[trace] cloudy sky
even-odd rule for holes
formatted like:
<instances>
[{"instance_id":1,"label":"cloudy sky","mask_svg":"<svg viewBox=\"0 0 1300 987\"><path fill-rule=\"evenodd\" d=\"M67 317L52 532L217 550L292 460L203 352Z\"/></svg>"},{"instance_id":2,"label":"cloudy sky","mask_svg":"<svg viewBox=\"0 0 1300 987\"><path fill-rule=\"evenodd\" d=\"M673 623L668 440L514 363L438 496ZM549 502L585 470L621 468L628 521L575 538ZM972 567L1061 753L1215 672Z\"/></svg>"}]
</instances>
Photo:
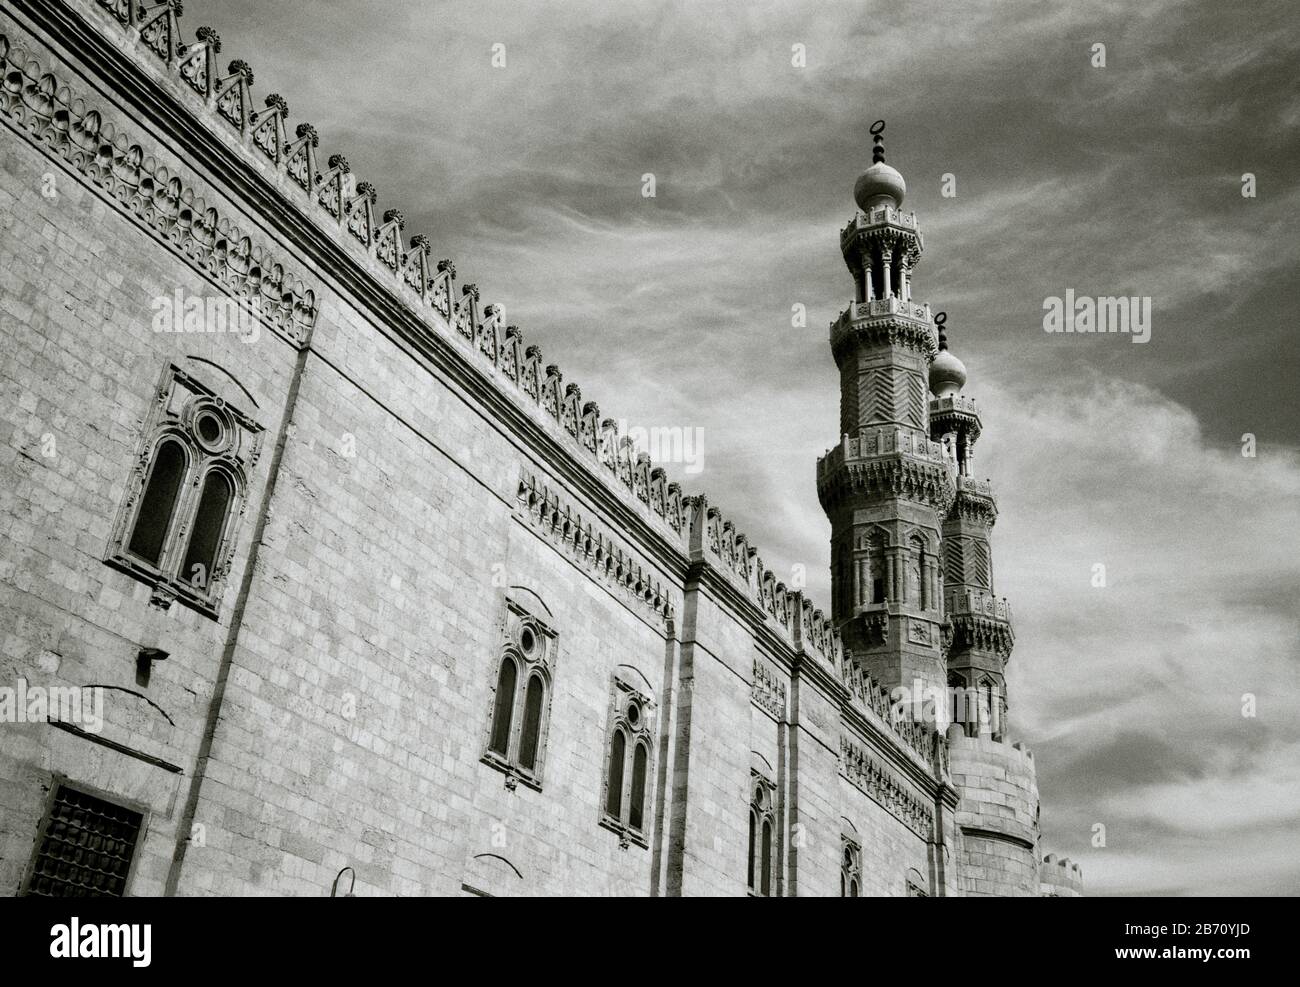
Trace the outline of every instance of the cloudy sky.
<instances>
[{"instance_id":1,"label":"cloudy sky","mask_svg":"<svg viewBox=\"0 0 1300 987\"><path fill-rule=\"evenodd\" d=\"M284 94L295 122L315 123L324 155L342 150L355 170L448 258L610 416L636 424L703 428L704 471L669 470L734 518L778 574L806 564L813 597L828 602L828 524L815 499L814 460L837 440L837 379L826 331L853 291L837 245L857 175L870 160L868 125L886 118L888 160L905 174L927 240L913 295L948 313L952 348L966 363L986 424L975 467L999 486L1001 515L994 532L997 586L1016 610L1017 646L1009 669L1013 725L1037 752L1046 847L1081 861L1089 891L1100 894L1300 894L1300 602L1297 433L1298 187L1300 29L1288 0L1245 5L1167 0L949 0L943 3L476 0L472 2L186 0L185 34L207 23L256 71L256 92ZM1152 339L1044 333L1043 299L1065 293L1152 297ZM808 328L791 327L792 305L807 306ZM955 175L957 196L941 196L942 175ZM1255 175L1257 196L1242 197L1244 173ZM1242 716L1244 693L1256 696L1257 716ZM642 196L643 174L655 175L656 197ZM1242 456L1244 433L1256 436L1256 456ZM1094 43L1105 44L1105 67L1092 66ZM1106 566L1106 587L1092 586L1095 564Z\"/></svg>"}]
</instances>

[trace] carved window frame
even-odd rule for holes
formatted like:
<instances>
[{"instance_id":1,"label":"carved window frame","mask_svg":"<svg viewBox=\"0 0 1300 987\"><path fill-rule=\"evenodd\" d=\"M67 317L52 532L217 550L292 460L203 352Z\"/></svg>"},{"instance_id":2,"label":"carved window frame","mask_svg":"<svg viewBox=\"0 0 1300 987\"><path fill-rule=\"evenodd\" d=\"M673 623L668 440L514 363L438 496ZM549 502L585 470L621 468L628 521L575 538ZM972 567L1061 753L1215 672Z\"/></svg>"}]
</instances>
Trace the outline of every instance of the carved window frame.
<instances>
[{"instance_id":1,"label":"carved window frame","mask_svg":"<svg viewBox=\"0 0 1300 987\"><path fill-rule=\"evenodd\" d=\"M505 786L513 791L520 782L537 791L542 790L556 664L558 656L558 634L549 624L516 599L506 596L506 608L497 660L492 663L482 761L505 774ZM498 706L501 669L506 661L514 662L516 670L513 693L508 699L511 716L505 754L494 749L493 744ZM524 767L520 757L529 685L534 677L540 679L543 689L532 768Z\"/></svg>"},{"instance_id":2,"label":"carved window frame","mask_svg":"<svg viewBox=\"0 0 1300 987\"><path fill-rule=\"evenodd\" d=\"M776 784L751 767L749 815L750 823L749 853L747 877L747 890L750 897L776 897L779 859L779 842L777 838L776 813ZM764 842L764 827L768 828L767 845L768 865L763 868Z\"/></svg>"},{"instance_id":3,"label":"carved window frame","mask_svg":"<svg viewBox=\"0 0 1300 987\"><path fill-rule=\"evenodd\" d=\"M654 803L654 784L656 761L655 729L657 723L655 702L622 675L614 673L610 701L607 712L603 772L600 799L600 825L618 834L621 847L625 849L632 843L647 848ZM636 750L643 746L646 751L644 786L641 809L641 825L637 827L631 823L631 799ZM620 791L619 812L616 816L608 810L615 764L614 741L619 732L625 737L619 779Z\"/></svg>"},{"instance_id":4,"label":"carved window frame","mask_svg":"<svg viewBox=\"0 0 1300 987\"><path fill-rule=\"evenodd\" d=\"M841 897L861 897L862 885L862 851L859 843L847 835L842 834L841 865Z\"/></svg>"},{"instance_id":5,"label":"carved window frame","mask_svg":"<svg viewBox=\"0 0 1300 987\"><path fill-rule=\"evenodd\" d=\"M247 510L248 474L260 455L264 429L258 423L179 366L169 363L163 371L142 431L134 466L129 476L103 562L153 587L152 602L166 610L174 600L216 620L238 537ZM137 555L129 548L139 520L139 508L162 446L170 441L179 445L185 458L180 485L156 563ZM230 494L216 542L214 564L203 585L197 585L180 571L188 551L206 479L215 471L229 483ZM217 428L217 439L209 438L200 428L206 424Z\"/></svg>"}]
</instances>

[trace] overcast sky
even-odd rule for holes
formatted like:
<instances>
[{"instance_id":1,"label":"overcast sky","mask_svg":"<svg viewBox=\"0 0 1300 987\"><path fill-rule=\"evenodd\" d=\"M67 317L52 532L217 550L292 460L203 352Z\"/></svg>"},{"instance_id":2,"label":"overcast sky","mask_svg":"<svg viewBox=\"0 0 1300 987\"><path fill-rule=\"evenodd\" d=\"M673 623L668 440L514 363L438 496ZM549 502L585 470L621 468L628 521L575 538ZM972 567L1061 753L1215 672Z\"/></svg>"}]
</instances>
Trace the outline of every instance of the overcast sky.
<instances>
[{"instance_id":1,"label":"overcast sky","mask_svg":"<svg viewBox=\"0 0 1300 987\"><path fill-rule=\"evenodd\" d=\"M1045 847L1080 861L1091 894L1300 894L1300 604L1297 429L1298 187L1300 33L1292 4L1105 0L894 2L467 2L187 0L184 33L210 23L224 40L223 56L251 63L259 96L276 91L321 133L321 161L335 150L420 232L544 351L609 416L638 425L703 428L703 472L668 471L735 519L779 576L806 564L812 597L828 605L829 526L815 498L814 461L836 441L839 393L826 330L853 292L837 233L853 212L852 183L870 159L869 124L884 117L888 160L904 174L926 238L913 296L948 312L952 349L965 361L985 425L974 465L999 488L1001 514L994 532L996 586L1016 612L1016 648L1009 667L1013 729L1037 752ZM1152 297L1152 339L1044 333L1043 299L1065 293ZM791 327L793 304L807 306L808 328ZM1258 716L1242 716L1243 693L1257 696ZM943 174L956 176L956 198L941 196ZM1257 456L1242 456L1242 434L1256 436ZM1245 172L1255 175L1257 197L1241 196ZM655 175L656 197L642 197L643 174ZM1107 586L1091 585L1095 564L1106 565ZM1106 44L1105 68L1091 65L1097 42ZM492 66L493 45L505 45L505 67ZM1105 825L1105 848L1092 846L1095 824ZM792 65L793 45L804 45L806 66Z\"/></svg>"}]
</instances>

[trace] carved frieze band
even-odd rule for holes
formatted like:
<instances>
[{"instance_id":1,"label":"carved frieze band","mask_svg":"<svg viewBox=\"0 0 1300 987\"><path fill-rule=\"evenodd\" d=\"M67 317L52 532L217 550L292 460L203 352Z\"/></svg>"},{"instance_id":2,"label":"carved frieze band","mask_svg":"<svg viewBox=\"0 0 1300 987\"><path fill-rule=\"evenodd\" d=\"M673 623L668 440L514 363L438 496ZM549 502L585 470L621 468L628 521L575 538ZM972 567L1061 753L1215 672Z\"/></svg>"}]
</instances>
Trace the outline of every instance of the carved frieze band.
<instances>
[{"instance_id":1,"label":"carved frieze band","mask_svg":"<svg viewBox=\"0 0 1300 987\"><path fill-rule=\"evenodd\" d=\"M766 568L757 550L743 533L702 495L686 498L685 505L692 546L702 548L719 561L723 569L731 573L745 585L751 598L776 622L796 648L816 654L832 668L838 664L839 640L830 619L799 590L789 588Z\"/></svg>"},{"instance_id":2,"label":"carved frieze band","mask_svg":"<svg viewBox=\"0 0 1300 987\"><path fill-rule=\"evenodd\" d=\"M842 680L849 691L853 700L864 709L872 712L909 746L928 762L934 755L933 731L924 724L908 718L896 719L893 714L893 704L888 691L877 683L857 662L846 656L843 665Z\"/></svg>"},{"instance_id":3,"label":"carved frieze band","mask_svg":"<svg viewBox=\"0 0 1300 987\"><path fill-rule=\"evenodd\" d=\"M177 251L189 264L225 287L232 295L249 303L251 311L271 329L301 347L318 317L317 294L272 255L205 202L180 176L174 175L112 126L23 48L11 46L8 36L0 33L0 119L46 154L61 158L117 208Z\"/></svg>"},{"instance_id":4,"label":"carved frieze band","mask_svg":"<svg viewBox=\"0 0 1300 987\"><path fill-rule=\"evenodd\" d=\"M753 680L751 690L752 701L768 711L779 721L783 720L785 715L787 690L785 684L765 662L756 658L753 664Z\"/></svg>"},{"instance_id":5,"label":"carved frieze band","mask_svg":"<svg viewBox=\"0 0 1300 987\"><path fill-rule=\"evenodd\" d=\"M851 782L920 836L928 841L932 838L934 825L932 807L846 736L841 736L841 763L844 774Z\"/></svg>"},{"instance_id":6,"label":"carved frieze band","mask_svg":"<svg viewBox=\"0 0 1300 987\"><path fill-rule=\"evenodd\" d=\"M652 577L647 567L613 542L607 534L578 512L558 493L549 489L534 476L525 472L521 478L517 494L517 512L532 526L606 585L619 590L666 621L672 621L675 607L662 584Z\"/></svg>"}]
</instances>

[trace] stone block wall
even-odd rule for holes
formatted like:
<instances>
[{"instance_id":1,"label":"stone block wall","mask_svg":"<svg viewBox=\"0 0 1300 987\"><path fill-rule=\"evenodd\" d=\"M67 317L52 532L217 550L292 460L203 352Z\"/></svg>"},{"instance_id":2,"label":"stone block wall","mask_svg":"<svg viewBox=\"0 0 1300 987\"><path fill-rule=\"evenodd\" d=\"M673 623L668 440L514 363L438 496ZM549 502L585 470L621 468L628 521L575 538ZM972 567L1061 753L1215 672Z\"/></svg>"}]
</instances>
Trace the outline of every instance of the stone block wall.
<instances>
[{"instance_id":1,"label":"stone block wall","mask_svg":"<svg viewBox=\"0 0 1300 987\"><path fill-rule=\"evenodd\" d=\"M962 832L960 873L963 890L968 895L1033 896L1038 894L1037 846L1039 841L1038 818L1039 804L1033 756L1019 744L1002 743L987 736L972 738L964 736L956 724L949 731L952 780L961 798L955 819Z\"/></svg>"}]
</instances>

